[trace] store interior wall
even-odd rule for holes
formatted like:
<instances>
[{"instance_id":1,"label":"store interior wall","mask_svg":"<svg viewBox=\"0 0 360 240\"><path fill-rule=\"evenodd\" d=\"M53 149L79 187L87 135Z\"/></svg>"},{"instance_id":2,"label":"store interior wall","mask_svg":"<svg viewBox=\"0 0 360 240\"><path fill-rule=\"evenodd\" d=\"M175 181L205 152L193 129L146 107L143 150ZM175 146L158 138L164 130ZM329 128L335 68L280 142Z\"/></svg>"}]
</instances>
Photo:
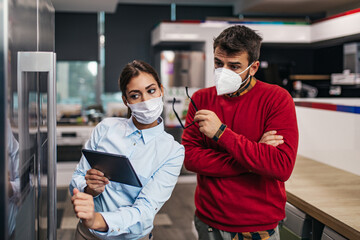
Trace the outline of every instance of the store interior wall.
<instances>
[{"instance_id":1,"label":"store interior wall","mask_svg":"<svg viewBox=\"0 0 360 240\"><path fill-rule=\"evenodd\" d=\"M98 40L97 13L61 13L56 12L55 17L55 50L57 54L57 60L64 60L71 61L69 60L86 61L98 61Z\"/></svg>"},{"instance_id":2,"label":"store interior wall","mask_svg":"<svg viewBox=\"0 0 360 240\"><path fill-rule=\"evenodd\" d=\"M169 5L145 5L141 6L135 5L120 5L115 13L105 15L105 79L104 92L116 92L118 89L118 78L123 67L129 62L136 59L151 63L151 53L150 36L151 31L156 24L164 20L170 20L171 14L171 9Z\"/></svg>"},{"instance_id":3,"label":"store interior wall","mask_svg":"<svg viewBox=\"0 0 360 240\"><path fill-rule=\"evenodd\" d=\"M171 17L171 5L119 5L116 12L112 14L106 14L105 19L105 92L115 92L118 88L117 83L120 71L128 62L134 59L139 59L148 62L154 66L154 50L151 46L151 31L156 25L162 21L170 21ZM232 16L232 7L214 7L186 6L176 6L176 20L204 20L209 16Z\"/></svg>"},{"instance_id":4,"label":"store interior wall","mask_svg":"<svg viewBox=\"0 0 360 240\"><path fill-rule=\"evenodd\" d=\"M134 59L139 59L154 64L153 49L151 48L150 37L153 28L162 21L170 21L171 17L171 5L126 5L119 5L115 13L110 13L105 15L105 75L104 92L114 92L118 91L118 79L121 69L129 62ZM55 19L55 43L58 60L84 60L88 61L97 60L98 55L97 17L95 13L80 13L56 12ZM207 16L224 17L232 17L232 7L228 6L210 6L206 7L200 6L178 6L176 12L176 20L205 20Z\"/></svg>"},{"instance_id":5,"label":"store interior wall","mask_svg":"<svg viewBox=\"0 0 360 240\"><path fill-rule=\"evenodd\" d=\"M317 46L303 45L297 46L286 44L279 44L275 45L264 44L261 49L260 57L260 61L264 61L268 63L268 68L263 70L261 67L255 76L259 79L270 83L279 85L285 88L292 94L294 94L294 81L291 81L291 75L327 75L329 76L333 73L341 73L343 70L343 43L337 43L336 45L330 46ZM316 87L318 91L318 97L338 97L336 96L330 96L329 90L330 88L330 77L329 80L321 81L305 81L306 84ZM356 89L350 89L342 92L347 97L356 97Z\"/></svg>"},{"instance_id":6,"label":"store interior wall","mask_svg":"<svg viewBox=\"0 0 360 240\"><path fill-rule=\"evenodd\" d=\"M143 5L119 4L115 13L109 13L105 15L105 54L104 93L118 92L118 77L122 68L130 61L134 59L141 59L154 65L154 53L156 49L152 48L150 42L150 35L153 28L161 21L170 21L171 15L171 5ZM291 74L327 74L342 72L343 52L343 42L330 45L319 46L303 45L298 46L288 44L266 45L262 47L260 59L281 68L287 68L287 72ZM96 13L77 13L57 12L55 18L55 47L59 60L98 60L98 52L97 17ZM188 6L178 5L176 9L176 20L204 20L209 17L232 17L233 8L229 6ZM264 75L260 71L256 76L262 80Z\"/></svg>"}]
</instances>

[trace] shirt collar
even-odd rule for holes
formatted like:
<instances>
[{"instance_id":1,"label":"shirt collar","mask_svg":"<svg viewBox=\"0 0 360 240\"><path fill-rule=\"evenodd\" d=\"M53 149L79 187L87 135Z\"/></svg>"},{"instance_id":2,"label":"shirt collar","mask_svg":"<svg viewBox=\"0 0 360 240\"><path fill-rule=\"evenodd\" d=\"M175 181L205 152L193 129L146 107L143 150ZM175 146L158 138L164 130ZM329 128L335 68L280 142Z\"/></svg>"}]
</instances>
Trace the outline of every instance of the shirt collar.
<instances>
[{"instance_id":1,"label":"shirt collar","mask_svg":"<svg viewBox=\"0 0 360 240\"><path fill-rule=\"evenodd\" d=\"M164 132L164 125L163 120L160 116L158 119L158 125L157 125L154 127L147 129L140 130L135 126L133 122L132 117L131 117L127 120L128 126L126 130L125 135L127 137L134 133L139 132L140 132L143 140L145 144L147 143L160 134Z\"/></svg>"},{"instance_id":2,"label":"shirt collar","mask_svg":"<svg viewBox=\"0 0 360 240\"><path fill-rule=\"evenodd\" d=\"M243 86L239 87L241 88L235 92L231 94L226 95L229 97L235 97L243 95L250 91L255 85L256 83L256 78L252 76L250 76L250 79L246 82L245 82Z\"/></svg>"}]
</instances>

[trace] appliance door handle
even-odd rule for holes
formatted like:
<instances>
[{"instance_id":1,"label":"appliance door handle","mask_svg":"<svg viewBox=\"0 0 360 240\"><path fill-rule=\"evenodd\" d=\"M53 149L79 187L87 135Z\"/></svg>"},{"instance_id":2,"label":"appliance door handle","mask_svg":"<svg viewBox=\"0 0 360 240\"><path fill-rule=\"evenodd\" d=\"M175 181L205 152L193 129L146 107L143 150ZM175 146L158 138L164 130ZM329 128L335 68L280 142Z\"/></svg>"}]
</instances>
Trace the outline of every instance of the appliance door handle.
<instances>
[{"instance_id":1,"label":"appliance door handle","mask_svg":"<svg viewBox=\"0 0 360 240\"><path fill-rule=\"evenodd\" d=\"M56 164L57 160L56 149L56 53L52 52L41 52L18 52L18 56L17 77L19 105L18 107L19 121L19 141L20 149L24 145L26 140L22 134L27 126L26 121L23 110L25 109L23 96L25 76L24 72L37 72L48 73L47 84L48 88L47 113L48 135L48 174L47 178L48 184L48 240L56 240L56 218L57 220L56 211Z\"/></svg>"}]
</instances>

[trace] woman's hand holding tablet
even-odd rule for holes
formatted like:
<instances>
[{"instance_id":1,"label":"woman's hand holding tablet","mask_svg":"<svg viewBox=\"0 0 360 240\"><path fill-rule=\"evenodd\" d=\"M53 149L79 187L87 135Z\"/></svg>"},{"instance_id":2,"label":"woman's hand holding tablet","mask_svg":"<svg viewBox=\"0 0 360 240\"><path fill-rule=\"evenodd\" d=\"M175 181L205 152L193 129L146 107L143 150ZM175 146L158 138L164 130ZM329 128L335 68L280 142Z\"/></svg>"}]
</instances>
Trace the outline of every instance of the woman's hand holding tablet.
<instances>
[{"instance_id":1,"label":"woman's hand holding tablet","mask_svg":"<svg viewBox=\"0 0 360 240\"><path fill-rule=\"evenodd\" d=\"M85 176L87 187L85 188L85 192L92 195L94 197L100 194L105 190L105 186L109 183L109 180L103 175L105 174L100 171L95 169L92 169L88 170Z\"/></svg>"},{"instance_id":2,"label":"woman's hand holding tablet","mask_svg":"<svg viewBox=\"0 0 360 240\"><path fill-rule=\"evenodd\" d=\"M97 172L91 171L91 175L93 175L91 179L94 186L97 190L97 186L102 188L95 191L100 191L109 181L113 181L138 187L142 187L142 184L139 179L129 160L126 156L104 152L96 151L87 149L83 149L82 152L89 163L92 169ZM105 190L103 189L99 194Z\"/></svg>"}]
</instances>

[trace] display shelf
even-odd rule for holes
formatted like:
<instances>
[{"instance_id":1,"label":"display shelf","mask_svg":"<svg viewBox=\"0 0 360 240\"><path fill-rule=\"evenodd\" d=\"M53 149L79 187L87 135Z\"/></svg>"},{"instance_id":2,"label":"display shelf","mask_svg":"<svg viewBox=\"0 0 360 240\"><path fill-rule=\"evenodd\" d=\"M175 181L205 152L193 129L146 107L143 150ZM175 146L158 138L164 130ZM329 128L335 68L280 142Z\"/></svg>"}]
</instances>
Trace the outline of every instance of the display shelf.
<instances>
[{"instance_id":1,"label":"display shelf","mask_svg":"<svg viewBox=\"0 0 360 240\"><path fill-rule=\"evenodd\" d=\"M258 31L263 38L263 43L313 43L345 37L360 35L360 11L352 11L351 13L342 15L309 25L301 24L288 24L285 22L262 22L256 21L252 22L248 21L244 22L234 22L216 21L177 23L179 22L164 22L159 24L152 32L152 45L155 46L161 42L184 41L208 41L208 36L216 36L224 29L232 25L241 24Z\"/></svg>"},{"instance_id":2,"label":"display shelf","mask_svg":"<svg viewBox=\"0 0 360 240\"><path fill-rule=\"evenodd\" d=\"M315 80L330 80L330 75L290 75L289 78L291 80L299 80L301 81L306 80L310 81Z\"/></svg>"}]
</instances>

